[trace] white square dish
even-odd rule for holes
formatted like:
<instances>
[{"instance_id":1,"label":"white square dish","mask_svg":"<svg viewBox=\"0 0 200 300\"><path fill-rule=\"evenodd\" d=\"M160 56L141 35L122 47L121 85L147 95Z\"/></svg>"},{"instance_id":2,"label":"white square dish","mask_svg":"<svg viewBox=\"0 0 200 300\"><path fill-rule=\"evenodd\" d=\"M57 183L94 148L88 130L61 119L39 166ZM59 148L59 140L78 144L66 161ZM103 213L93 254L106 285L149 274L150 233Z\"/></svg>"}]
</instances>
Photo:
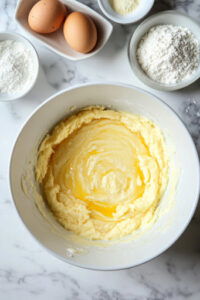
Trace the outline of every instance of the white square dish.
<instances>
[{"instance_id":1,"label":"white square dish","mask_svg":"<svg viewBox=\"0 0 200 300\"><path fill-rule=\"evenodd\" d=\"M64 0L62 1L67 7L70 11L77 11L85 13L93 19L97 28L98 34L98 41L96 46L94 50L89 53L85 54L74 51L67 43L64 38L64 36L61 28L57 31L53 33L49 34L39 34L35 32L29 27L28 20L28 16L29 12L32 7L39 0L19 0L17 6L15 14L15 19L19 26L50 49L60 55L68 59L75 61L81 60L92 56L99 52L104 46L108 40L112 32L113 28L110 22L103 17L99 14L87 6L79 2L70 0Z\"/></svg>"}]
</instances>

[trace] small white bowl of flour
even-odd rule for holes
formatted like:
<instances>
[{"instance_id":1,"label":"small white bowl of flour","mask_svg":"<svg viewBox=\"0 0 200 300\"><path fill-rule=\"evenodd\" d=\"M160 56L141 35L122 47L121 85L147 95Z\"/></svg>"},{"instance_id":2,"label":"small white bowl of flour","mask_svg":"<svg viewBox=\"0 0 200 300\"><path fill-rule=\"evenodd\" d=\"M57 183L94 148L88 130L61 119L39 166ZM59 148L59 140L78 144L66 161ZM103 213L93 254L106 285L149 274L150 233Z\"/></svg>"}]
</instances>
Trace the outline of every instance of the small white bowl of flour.
<instances>
[{"instance_id":1,"label":"small white bowl of flour","mask_svg":"<svg viewBox=\"0 0 200 300\"><path fill-rule=\"evenodd\" d=\"M24 96L31 90L35 83L38 75L39 69L39 62L37 54L34 48L30 42L19 34L8 32L0 32L0 96L0 101L9 101L18 99Z\"/></svg>"},{"instance_id":2,"label":"small white bowl of flour","mask_svg":"<svg viewBox=\"0 0 200 300\"><path fill-rule=\"evenodd\" d=\"M102 0L98 0L98 2L99 6L106 17L115 22L121 24L128 24L137 22L143 18L148 14L151 9L153 5L155 0Z\"/></svg>"},{"instance_id":3,"label":"small white bowl of flour","mask_svg":"<svg viewBox=\"0 0 200 300\"><path fill-rule=\"evenodd\" d=\"M197 80L200 76L200 38L199 34L200 30L200 25L192 19L186 15L175 11L164 11L166 12L159 13L148 18L142 23L138 27L131 38L128 50L128 54L131 67L134 73L138 79L148 86L155 89L165 91L171 91L180 89L185 87Z\"/></svg>"}]
</instances>

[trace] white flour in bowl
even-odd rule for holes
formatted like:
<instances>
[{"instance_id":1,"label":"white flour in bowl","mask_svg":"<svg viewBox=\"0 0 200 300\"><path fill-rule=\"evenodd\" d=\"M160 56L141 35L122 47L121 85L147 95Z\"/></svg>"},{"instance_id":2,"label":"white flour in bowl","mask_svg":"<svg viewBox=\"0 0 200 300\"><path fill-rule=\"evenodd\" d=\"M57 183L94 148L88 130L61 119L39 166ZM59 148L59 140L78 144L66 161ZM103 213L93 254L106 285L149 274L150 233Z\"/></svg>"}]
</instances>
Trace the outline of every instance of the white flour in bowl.
<instances>
[{"instance_id":1,"label":"white flour in bowl","mask_svg":"<svg viewBox=\"0 0 200 300\"><path fill-rule=\"evenodd\" d=\"M159 83L168 84L173 84L181 82L191 76L199 66L200 62L200 47L199 42L192 32L186 28L172 25L157 25L159 26L152 27L143 37L139 43L137 50L137 58L141 67L148 77Z\"/></svg>"},{"instance_id":2,"label":"white flour in bowl","mask_svg":"<svg viewBox=\"0 0 200 300\"><path fill-rule=\"evenodd\" d=\"M33 73L34 67L31 52L22 42L13 40L6 40L0 42L0 93L14 94L19 92L23 92L30 84L33 78L34 72Z\"/></svg>"},{"instance_id":3,"label":"white flour in bowl","mask_svg":"<svg viewBox=\"0 0 200 300\"><path fill-rule=\"evenodd\" d=\"M110 3L112 7L118 14L125 15L131 13L136 9L139 4L140 0L110 0Z\"/></svg>"}]
</instances>

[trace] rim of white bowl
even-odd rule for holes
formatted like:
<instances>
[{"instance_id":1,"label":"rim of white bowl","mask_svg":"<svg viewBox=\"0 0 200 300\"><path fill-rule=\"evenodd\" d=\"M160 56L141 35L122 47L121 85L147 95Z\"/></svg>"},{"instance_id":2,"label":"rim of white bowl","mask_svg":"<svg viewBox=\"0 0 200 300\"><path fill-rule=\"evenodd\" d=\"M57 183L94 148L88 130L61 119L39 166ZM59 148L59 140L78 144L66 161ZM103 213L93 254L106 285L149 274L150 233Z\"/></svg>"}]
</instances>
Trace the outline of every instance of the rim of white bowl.
<instances>
[{"instance_id":1,"label":"rim of white bowl","mask_svg":"<svg viewBox=\"0 0 200 300\"><path fill-rule=\"evenodd\" d=\"M191 135L189 131L181 119L178 115L170 106L157 96L150 92L138 87L120 82L105 81L93 81L89 83L77 84L71 87L62 90L54 94L48 98L41 104L27 117L20 130L13 144L9 165L9 185L11 193L12 198L12 202L16 210L19 217L27 230L31 235L41 246L55 257L62 261L71 265L85 269L91 270L102 271L114 271L127 269L135 267L143 264L150 261L159 256L172 246L184 232L188 226L195 212L196 208L198 204L200 192L200 169L198 153L195 145ZM151 95L155 101L160 102L166 107L168 108L171 113L175 115L182 125L186 131L189 139L192 145L195 155L196 163L198 167L198 186L197 191L190 214L187 219L182 228L170 241L170 242L159 250L156 254L145 259L137 264L131 264L123 266L117 266L112 268L103 266L101 267L91 267L86 264L82 264L72 261L66 257L66 258L63 257L47 247L36 237L25 223L23 217L20 213L16 204L12 186L12 175L13 155L18 140L22 133L23 129L27 123L40 108L44 106L51 101L56 97L68 91L79 88L90 86L94 86L96 85L107 85L120 86L125 88L129 88L137 90L143 93Z\"/></svg>"},{"instance_id":2,"label":"rim of white bowl","mask_svg":"<svg viewBox=\"0 0 200 300\"><path fill-rule=\"evenodd\" d=\"M98 3L101 10L106 17L115 22L119 24L124 24L124 25L138 22L140 20L146 16L152 8L154 4L155 0L148 0L148 2L146 4L144 13L138 16L138 17L134 15L130 15L130 13L127 17L125 16L121 16L118 14L111 8L113 12L113 14L109 13L107 9L105 7L103 3L103 0L98 0Z\"/></svg>"},{"instance_id":3,"label":"rim of white bowl","mask_svg":"<svg viewBox=\"0 0 200 300\"><path fill-rule=\"evenodd\" d=\"M12 101L17 100L23 97L29 93L35 84L38 77L39 71L39 59L38 54L35 48L31 42L25 37L22 35L21 34L10 31L0 31L0 42L6 39L2 39L1 41L1 36L3 35L7 35L9 39L9 35L13 40L18 40L22 42L28 49L28 47L31 49L32 53L31 55L35 56L36 66L35 65L35 70L36 70L30 85L28 85L27 89L25 89L22 93L18 93L13 95L5 95L5 96L2 100L0 96L0 102L8 102Z\"/></svg>"},{"instance_id":4,"label":"rim of white bowl","mask_svg":"<svg viewBox=\"0 0 200 300\"><path fill-rule=\"evenodd\" d=\"M182 89L190 85L196 81L200 78L200 66L197 73L196 71L196 75L192 76L189 80L172 85L165 85L161 83L155 81L149 78L144 72L141 68L138 62L137 62L136 53L132 54L131 51L132 49L131 44L134 43L135 35L140 31L143 26L151 20L161 15L166 15L170 14L176 16L181 16L186 18L192 23L193 23L198 26L200 31L200 25L196 20L184 13L173 10L167 10L152 15L145 19L136 29L131 36L128 45L127 49L128 55L129 64L134 75L144 84L156 90L163 91L173 91L177 90ZM138 63L135 66L133 62L133 57L135 57L135 59L134 60ZM149 28L146 32L152 27L153 26L149 26Z\"/></svg>"}]
</instances>

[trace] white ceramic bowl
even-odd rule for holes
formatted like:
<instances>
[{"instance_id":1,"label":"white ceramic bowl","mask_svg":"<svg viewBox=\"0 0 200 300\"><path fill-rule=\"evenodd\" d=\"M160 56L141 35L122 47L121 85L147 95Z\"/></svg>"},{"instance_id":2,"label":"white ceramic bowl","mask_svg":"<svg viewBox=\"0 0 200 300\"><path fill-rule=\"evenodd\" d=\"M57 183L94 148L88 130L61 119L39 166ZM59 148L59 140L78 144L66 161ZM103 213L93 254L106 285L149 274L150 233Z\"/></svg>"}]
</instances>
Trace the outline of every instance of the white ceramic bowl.
<instances>
[{"instance_id":1,"label":"white ceramic bowl","mask_svg":"<svg viewBox=\"0 0 200 300\"><path fill-rule=\"evenodd\" d=\"M90 52L85 54L74 51L67 43L64 37L62 28L55 32L50 34L39 34L33 31L30 27L28 23L28 15L30 11L33 6L39 0L18 0L18 3L15 14L15 19L21 28L22 28L32 36L38 40L44 45L54 52L68 59L75 61L82 60L90 57L96 54L104 47L108 40L112 32L113 28L112 24L107 20L95 11L87 6L77 1L71 0L61 0L67 7L69 11L78 11L83 13L91 17L94 21L97 28L98 35L98 39L97 44L94 49Z\"/></svg>"},{"instance_id":2,"label":"white ceramic bowl","mask_svg":"<svg viewBox=\"0 0 200 300\"><path fill-rule=\"evenodd\" d=\"M98 0L99 7L100 7L102 11L105 15L107 17L113 21L120 24L128 24L137 22L147 15L148 13L151 9L154 3L154 0L140 0L138 7L131 13L126 15L121 15L114 11L111 6L108 0Z\"/></svg>"},{"instance_id":3,"label":"white ceramic bowl","mask_svg":"<svg viewBox=\"0 0 200 300\"><path fill-rule=\"evenodd\" d=\"M10 101L15 100L21 98L27 94L33 87L37 79L39 71L39 61L37 53L35 49L31 43L25 38L19 34L11 32L0 32L0 42L6 40L13 40L18 41L24 44L30 51L33 63L34 70L33 68L32 73L32 79L29 85L19 93L11 94L0 93L0 101Z\"/></svg>"},{"instance_id":4,"label":"white ceramic bowl","mask_svg":"<svg viewBox=\"0 0 200 300\"><path fill-rule=\"evenodd\" d=\"M13 150L10 166L10 185L15 205L21 218L28 229L39 242L54 255L66 262L81 267L100 270L114 270L132 267L143 263L159 255L174 243L186 228L193 215L198 201L200 180L198 156L192 138L183 124L176 114L165 104L154 96L137 88L123 84L101 83L96 84L87 84L71 88L58 93L50 98L36 110L32 114L25 124L18 137ZM66 117L71 112L70 108L74 106L78 109L88 105L109 105L116 109L143 115L151 119L157 123L175 147L176 151L174 160L181 169L180 176L175 199L167 212L160 217L156 223L148 230L131 241L124 243L107 243L107 247L102 247L94 242L89 243L84 242L80 239L73 239L71 234L55 222L52 226L40 213L35 204L33 197L30 192L30 198L24 191L21 184L22 175L27 174L29 176L30 184L34 181L34 174L33 169L39 144L45 135L57 122ZM73 249L78 247L82 249L83 253L68 257L67 252L69 248ZM164 197L161 202L163 207L168 207L168 198Z\"/></svg>"},{"instance_id":5,"label":"white ceramic bowl","mask_svg":"<svg viewBox=\"0 0 200 300\"><path fill-rule=\"evenodd\" d=\"M171 91L180 89L185 87L191 84L197 80L200 76L200 65L192 76L185 80L179 83L170 85L163 84L156 82L148 77L143 71L140 66L137 59L136 54L138 44L145 33L149 31L150 28L157 25L166 24L170 24L178 26L182 26L188 28L195 36L200 42L200 38L199 34L200 30L200 25L194 20L188 16L182 13L173 10L169 10L153 15L142 22L137 28L131 37L128 49L128 54L130 65L134 73L138 78L140 80L145 84L150 87L158 90L167 91Z\"/></svg>"}]
</instances>

